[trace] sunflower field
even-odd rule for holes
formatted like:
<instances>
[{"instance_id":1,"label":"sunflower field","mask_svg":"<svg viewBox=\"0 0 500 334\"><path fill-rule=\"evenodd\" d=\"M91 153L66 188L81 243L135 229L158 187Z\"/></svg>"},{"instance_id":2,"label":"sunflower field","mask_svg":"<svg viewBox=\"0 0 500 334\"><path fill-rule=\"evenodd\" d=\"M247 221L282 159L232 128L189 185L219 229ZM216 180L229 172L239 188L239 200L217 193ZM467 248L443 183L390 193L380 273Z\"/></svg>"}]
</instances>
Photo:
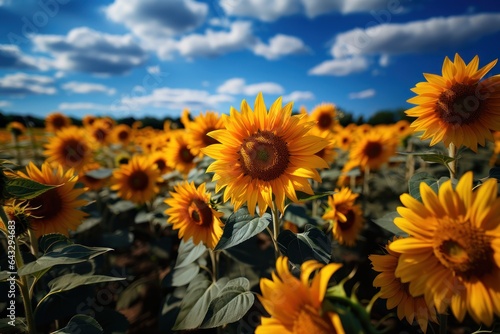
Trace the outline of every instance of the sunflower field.
<instances>
[{"instance_id":1,"label":"sunflower field","mask_svg":"<svg viewBox=\"0 0 500 334\"><path fill-rule=\"evenodd\" d=\"M78 127L63 113L54 112L45 119L46 128L34 128L13 121L0 131L0 311L0 333L256 333L260 334L397 333L499 333L500 329L500 199L498 195L500 140L500 75L485 77L497 61L480 67L477 55L468 64L457 54L453 60L445 57L441 75L424 73L425 81L415 84L409 103L416 105L405 113L413 120L374 126L368 124L340 126L336 105L326 102L309 111L276 101L265 101L262 94L228 111L206 111L194 117L185 109L178 125L165 121L163 129L118 123L112 118L86 115Z\"/></svg>"}]
</instances>

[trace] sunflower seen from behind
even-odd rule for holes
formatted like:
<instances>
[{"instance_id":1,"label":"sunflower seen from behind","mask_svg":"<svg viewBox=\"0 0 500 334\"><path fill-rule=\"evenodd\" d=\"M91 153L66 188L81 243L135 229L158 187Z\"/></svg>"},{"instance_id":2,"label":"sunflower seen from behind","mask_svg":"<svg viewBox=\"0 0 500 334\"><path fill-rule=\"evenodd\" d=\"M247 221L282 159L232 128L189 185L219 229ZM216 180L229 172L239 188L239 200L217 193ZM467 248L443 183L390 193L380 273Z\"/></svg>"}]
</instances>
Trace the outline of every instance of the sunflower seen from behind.
<instances>
[{"instance_id":1,"label":"sunflower seen from behind","mask_svg":"<svg viewBox=\"0 0 500 334\"><path fill-rule=\"evenodd\" d=\"M86 165L92 161L93 157L92 147L84 129L71 126L62 129L56 133L54 137L50 138L48 142L45 146L44 154L48 162L55 166L60 165L65 169L73 168L77 171L82 170Z\"/></svg>"},{"instance_id":2,"label":"sunflower seen from behind","mask_svg":"<svg viewBox=\"0 0 500 334\"><path fill-rule=\"evenodd\" d=\"M247 202L249 212L253 215L257 204L261 215L275 202L278 210L284 211L285 196L298 203L296 190L313 195L309 180L322 181L316 168L328 168L328 164L315 154L329 144L325 139L307 134L314 123L306 121L306 115L292 115L292 102L282 107L282 99L278 98L268 111L261 93L255 100L254 111L243 99L240 112L231 107L230 116L223 115L226 129L213 131L209 135L220 142L202 149L203 153L216 160L208 167L207 172L213 172L217 192L224 188L224 203L230 199L235 211Z\"/></svg>"},{"instance_id":3,"label":"sunflower seen from behind","mask_svg":"<svg viewBox=\"0 0 500 334\"><path fill-rule=\"evenodd\" d=\"M78 209L88 204L88 200L78 198L87 190L84 188L75 188L79 177L73 174L75 170L71 169L64 171L60 165L53 169L47 161L42 165L40 170L32 161L26 168L26 173L20 172L16 172L20 177L33 180L42 184L57 186L49 190L34 198L27 200L25 206L31 218L29 226L35 233L36 237L51 233L60 233L68 236L68 230L74 231L81 224L83 219L88 214Z\"/></svg>"},{"instance_id":4,"label":"sunflower seen from behind","mask_svg":"<svg viewBox=\"0 0 500 334\"><path fill-rule=\"evenodd\" d=\"M428 305L435 305L439 313L446 313L448 306L460 323L468 313L476 322L489 326L493 323L494 315L500 316L500 300L499 296L500 266L500 200L497 196L498 187L496 179L490 179L483 183L477 190L473 191L473 172L467 172L459 181L454 190L450 180L443 183L436 194L424 181L420 185L421 202L404 193L400 198L404 207L398 207L397 211L401 217L395 218L394 223L411 236L393 241L389 246L390 250L401 254L395 274L405 283L409 283L409 292L415 296L424 295Z\"/></svg>"},{"instance_id":5,"label":"sunflower seen from behind","mask_svg":"<svg viewBox=\"0 0 500 334\"><path fill-rule=\"evenodd\" d=\"M333 312L323 311L323 302L330 277L343 265L332 263L325 266L314 260L305 261L301 266L300 280L289 271L288 257L279 257L276 261L276 270L272 276L272 280L265 278L260 279L260 287L262 295L257 297L271 317L261 317L261 324L256 329L256 334L334 334L345 333L339 315ZM309 276L316 271L318 271L311 280Z\"/></svg>"},{"instance_id":6,"label":"sunflower seen from behind","mask_svg":"<svg viewBox=\"0 0 500 334\"><path fill-rule=\"evenodd\" d=\"M155 182L159 179L160 174L156 165L149 158L141 156L135 155L126 164L122 164L113 172L113 176L111 189L117 191L119 197L123 199L131 201L138 204L143 204L152 200L160 190Z\"/></svg>"},{"instance_id":7,"label":"sunflower seen from behind","mask_svg":"<svg viewBox=\"0 0 500 334\"><path fill-rule=\"evenodd\" d=\"M416 133L422 131L421 140L431 139L430 147L442 141L447 148L452 143L457 147L463 145L476 152L478 144L484 147L486 140L493 141L491 131L500 131L500 117L499 113L500 95L500 76L496 75L480 81L496 65L497 59L479 69L479 59L476 55L467 65L457 53L453 62L446 56L442 68L442 75L423 73L427 81L418 83L411 90L417 95L407 101L416 106L406 111L407 116L418 118L410 125Z\"/></svg>"},{"instance_id":8,"label":"sunflower seen from behind","mask_svg":"<svg viewBox=\"0 0 500 334\"><path fill-rule=\"evenodd\" d=\"M223 231L222 228L223 224L220 218L224 214L214 209L210 200L210 193L206 191L206 186L204 182L196 188L193 181L192 183L184 182L174 187L174 191L170 193L172 197L165 200L165 203L171 207L164 212L168 217L167 222L173 225L173 229L178 231L179 235L185 242L192 238L195 245L201 242L209 248L213 250L219 241Z\"/></svg>"}]
</instances>

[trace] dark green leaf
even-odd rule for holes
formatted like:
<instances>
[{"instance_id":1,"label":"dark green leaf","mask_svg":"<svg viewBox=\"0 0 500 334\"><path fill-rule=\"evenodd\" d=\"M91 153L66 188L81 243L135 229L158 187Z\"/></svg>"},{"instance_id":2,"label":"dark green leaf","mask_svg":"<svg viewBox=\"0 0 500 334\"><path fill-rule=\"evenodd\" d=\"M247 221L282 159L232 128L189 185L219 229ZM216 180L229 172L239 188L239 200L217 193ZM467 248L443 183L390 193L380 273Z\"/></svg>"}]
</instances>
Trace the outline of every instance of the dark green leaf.
<instances>
[{"instance_id":1,"label":"dark green leaf","mask_svg":"<svg viewBox=\"0 0 500 334\"><path fill-rule=\"evenodd\" d=\"M41 237L40 238L38 242L39 249L42 253L46 253L65 246L72 244L68 237L62 234L56 233L52 233L50 234L46 234Z\"/></svg>"},{"instance_id":2,"label":"dark green leaf","mask_svg":"<svg viewBox=\"0 0 500 334\"><path fill-rule=\"evenodd\" d=\"M192 263L198 259L202 255L206 252L207 248L201 241L198 245L195 245L191 237L187 242L181 241L179 246L177 259L176 261L175 268L180 268Z\"/></svg>"},{"instance_id":3,"label":"dark green leaf","mask_svg":"<svg viewBox=\"0 0 500 334\"><path fill-rule=\"evenodd\" d=\"M299 228L303 228L306 224L315 224L316 222L307 211L304 204L297 204L293 203L288 205L285 212L283 219L287 221L291 222L298 226Z\"/></svg>"},{"instance_id":4,"label":"dark green leaf","mask_svg":"<svg viewBox=\"0 0 500 334\"><path fill-rule=\"evenodd\" d=\"M400 217L399 213L395 211L393 212L388 213L381 218L372 220L373 222L384 229L397 236L401 236L405 237L409 235L408 234L395 225L394 220L396 217Z\"/></svg>"},{"instance_id":5,"label":"dark green leaf","mask_svg":"<svg viewBox=\"0 0 500 334\"><path fill-rule=\"evenodd\" d=\"M108 207L113 213L117 215L123 212L126 212L136 208L137 206L133 202L125 200L121 200L113 204L109 204Z\"/></svg>"},{"instance_id":6,"label":"dark green leaf","mask_svg":"<svg viewBox=\"0 0 500 334\"><path fill-rule=\"evenodd\" d=\"M319 192L312 195L298 191L296 192L299 202L305 202L310 201L316 199L318 199L336 194L335 193L334 191L324 192Z\"/></svg>"},{"instance_id":7,"label":"dark green leaf","mask_svg":"<svg viewBox=\"0 0 500 334\"><path fill-rule=\"evenodd\" d=\"M97 321L91 317L86 315L80 314L73 316L65 327L55 332L52 332L52 334L79 334L83 333L88 334L102 334L103 330Z\"/></svg>"},{"instance_id":8,"label":"dark green leaf","mask_svg":"<svg viewBox=\"0 0 500 334\"><path fill-rule=\"evenodd\" d=\"M239 244L247 240L261 232L267 227L272 220L271 215L265 212L260 218L259 216L255 217L250 215L247 208L244 207L230 215L224 227L223 235L214 250L223 250Z\"/></svg>"},{"instance_id":9,"label":"dark green leaf","mask_svg":"<svg viewBox=\"0 0 500 334\"><path fill-rule=\"evenodd\" d=\"M106 282L119 281L123 280L126 278L108 276L100 275L81 275L74 273L70 273L65 275L58 277L52 280L48 284L49 289L50 287L49 295L52 294L70 290L83 285L88 285Z\"/></svg>"},{"instance_id":10,"label":"dark green leaf","mask_svg":"<svg viewBox=\"0 0 500 334\"><path fill-rule=\"evenodd\" d=\"M488 177L490 178L494 178L498 180L500 180L500 167L494 167L489 170L489 174Z\"/></svg>"},{"instance_id":11,"label":"dark green leaf","mask_svg":"<svg viewBox=\"0 0 500 334\"><path fill-rule=\"evenodd\" d=\"M103 179L107 178L111 176L113 172L113 169L105 168L99 168L101 169L97 169L86 172L86 174L85 175L95 179Z\"/></svg>"},{"instance_id":12,"label":"dark green leaf","mask_svg":"<svg viewBox=\"0 0 500 334\"><path fill-rule=\"evenodd\" d=\"M0 282L6 281L7 279L11 277L11 276L8 271L0 271Z\"/></svg>"},{"instance_id":13,"label":"dark green leaf","mask_svg":"<svg viewBox=\"0 0 500 334\"><path fill-rule=\"evenodd\" d=\"M179 268L174 268L173 272L172 273L172 279L171 286L184 286L191 282L194 277L199 273L200 268L198 264L196 263L191 263Z\"/></svg>"},{"instance_id":14,"label":"dark green leaf","mask_svg":"<svg viewBox=\"0 0 500 334\"><path fill-rule=\"evenodd\" d=\"M330 239L319 229L311 225L307 225L304 232L296 234L288 230L283 231L279 234L278 239L279 248L284 255L287 256L292 263L299 266L305 261L312 259L314 259L325 264L328 264L331 258L332 246Z\"/></svg>"},{"instance_id":15,"label":"dark green leaf","mask_svg":"<svg viewBox=\"0 0 500 334\"><path fill-rule=\"evenodd\" d=\"M454 158L443 154L438 152L416 153L397 152L399 153L397 154L406 155L410 155L414 156L419 157L425 161L431 163L438 163L443 165L446 166L451 162L459 158L460 157L456 157Z\"/></svg>"},{"instance_id":16,"label":"dark green leaf","mask_svg":"<svg viewBox=\"0 0 500 334\"><path fill-rule=\"evenodd\" d=\"M106 308L100 312L97 312L95 317L97 321L103 329L104 334L109 333L116 334L127 333L129 327L129 323L126 317L121 313L115 310Z\"/></svg>"},{"instance_id":17,"label":"dark green leaf","mask_svg":"<svg viewBox=\"0 0 500 334\"><path fill-rule=\"evenodd\" d=\"M53 185L45 185L30 179L18 177L8 178L6 186L6 190L9 195L17 199L32 199L38 196L51 189L58 187Z\"/></svg>"},{"instance_id":18,"label":"dark green leaf","mask_svg":"<svg viewBox=\"0 0 500 334\"><path fill-rule=\"evenodd\" d=\"M9 318L6 318L0 319L0 333L5 334L12 334L27 333L28 331L27 325L25 319L25 318L20 317L16 316L14 321ZM11 325L14 324L14 326Z\"/></svg>"},{"instance_id":19,"label":"dark green leaf","mask_svg":"<svg viewBox=\"0 0 500 334\"><path fill-rule=\"evenodd\" d=\"M413 175L409 181L409 195L418 200L421 200L420 185L422 182L428 184L437 194L439 187L446 181L450 179L446 177L441 177L438 181L434 176L430 174L425 172L421 172Z\"/></svg>"}]
</instances>

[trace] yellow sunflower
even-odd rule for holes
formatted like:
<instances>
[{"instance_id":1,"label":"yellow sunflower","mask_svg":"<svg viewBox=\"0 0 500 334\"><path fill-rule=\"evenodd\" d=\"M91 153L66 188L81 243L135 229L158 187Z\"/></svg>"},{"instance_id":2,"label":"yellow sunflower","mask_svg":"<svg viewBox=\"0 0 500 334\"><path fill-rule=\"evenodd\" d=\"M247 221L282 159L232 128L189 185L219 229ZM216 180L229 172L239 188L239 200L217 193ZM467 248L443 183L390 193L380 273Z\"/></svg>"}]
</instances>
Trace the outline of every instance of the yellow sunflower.
<instances>
[{"instance_id":1,"label":"yellow sunflower","mask_svg":"<svg viewBox=\"0 0 500 334\"><path fill-rule=\"evenodd\" d=\"M26 201L31 219L30 226L34 231L37 237L50 233L60 233L68 236L68 230L75 230L81 224L82 220L87 214L77 209L87 204L87 200L77 199L87 190L84 188L75 188L78 178L72 169L64 172L62 166L53 169L46 161L39 170L31 161L26 168L26 174L22 172L17 172L20 177L30 179L46 185L55 185L59 187L51 189L36 197Z\"/></svg>"},{"instance_id":2,"label":"yellow sunflower","mask_svg":"<svg viewBox=\"0 0 500 334\"><path fill-rule=\"evenodd\" d=\"M56 133L54 137L50 138L48 143L45 146L44 154L46 157L48 162L54 165L60 164L65 169L73 168L78 171L91 161L93 157L93 153L84 129L71 126L62 129Z\"/></svg>"},{"instance_id":3,"label":"yellow sunflower","mask_svg":"<svg viewBox=\"0 0 500 334\"><path fill-rule=\"evenodd\" d=\"M91 126L86 129L90 132L91 139L92 137L94 141L100 145L106 145L109 143L110 139L111 130L107 121L103 119L96 119Z\"/></svg>"},{"instance_id":4,"label":"yellow sunflower","mask_svg":"<svg viewBox=\"0 0 500 334\"><path fill-rule=\"evenodd\" d=\"M264 307L271 317L261 317L262 323L256 329L255 334L311 334L336 334L345 333L339 315L332 312L323 312L322 304L330 277L343 265L332 263L325 266L314 260L305 261L301 266L300 280L290 273L288 265L288 257L279 257L276 262L276 271L272 276L272 281L263 277L260 281L260 287L262 295L258 297ZM312 273L320 269L311 282L310 277Z\"/></svg>"},{"instance_id":5,"label":"yellow sunflower","mask_svg":"<svg viewBox=\"0 0 500 334\"><path fill-rule=\"evenodd\" d=\"M215 112L208 111L204 114L201 114L193 119L195 120L187 124L187 131L190 136L190 149L197 155L201 153L200 149L219 142L215 139L207 135L210 132L215 130L224 129L224 123L221 117Z\"/></svg>"},{"instance_id":6,"label":"yellow sunflower","mask_svg":"<svg viewBox=\"0 0 500 334\"><path fill-rule=\"evenodd\" d=\"M337 122L337 117L336 108L334 104L328 103L323 103L323 104L316 106L313 110L310 117L315 123L315 125L319 130L324 131L330 131L336 126Z\"/></svg>"},{"instance_id":7,"label":"yellow sunflower","mask_svg":"<svg viewBox=\"0 0 500 334\"><path fill-rule=\"evenodd\" d=\"M312 127L308 134L311 135L323 138L328 141L328 145L316 153L315 154L324 160L329 164L333 163L337 154L336 149L335 151L336 145L336 140L334 134L330 131L323 131L316 127Z\"/></svg>"},{"instance_id":8,"label":"yellow sunflower","mask_svg":"<svg viewBox=\"0 0 500 334\"><path fill-rule=\"evenodd\" d=\"M411 90L418 95L407 101L417 106L406 111L406 115L418 118L410 125L416 131L424 131L421 137L422 140L431 138L431 147L441 141L448 147L452 142L457 147L464 145L477 152L477 145L485 146L485 140L493 141L491 130L500 131L500 118L498 108L500 101L500 76L493 76L481 81L484 76L495 66L497 59L491 62L482 68L478 69L479 59L476 55L467 66L460 56L456 54L453 62L446 56L442 69L442 76L425 73L424 77L428 81L419 83Z\"/></svg>"},{"instance_id":9,"label":"yellow sunflower","mask_svg":"<svg viewBox=\"0 0 500 334\"><path fill-rule=\"evenodd\" d=\"M254 112L244 99L241 105L241 113L231 107L230 116L223 115L226 129L213 131L209 135L222 143L213 145L201 150L207 155L217 160L208 167L207 172L214 172L213 180L216 181L216 192L225 187L224 196L224 201L230 199L236 211L246 202L250 213L254 214L257 203L261 216L268 207L273 207L273 196L278 209L283 213L284 209L285 196L297 203L296 189L313 195L308 179L312 178L317 181L322 181L316 168L328 168L328 164L315 154L329 144L325 139L306 134L314 124L310 122L306 122L305 115L291 115L292 109L292 102L282 108L282 99L278 98L273 104L268 113L261 93L256 98Z\"/></svg>"},{"instance_id":10,"label":"yellow sunflower","mask_svg":"<svg viewBox=\"0 0 500 334\"><path fill-rule=\"evenodd\" d=\"M380 288L380 298L387 300L386 305L388 310L397 307L397 316L401 321L404 317L411 325L415 319L423 332L426 333L429 320L437 323L436 311L434 307L429 307L423 295L414 297L410 293L408 283L403 283L399 278L395 277L395 271L397 267L400 253L390 250L388 246L390 243L385 248L388 253L384 255L370 255L369 258L375 271L380 272L374 280L373 285Z\"/></svg>"},{"instance_id":11,"label":"yellow sunflower","mask_svg":"<svg viewBox=\"0 0 500 334\"><path fill-rule=\"evenodd\" d=\"M63 114L59 112L53 112L55 113L51 113L45 118L45 122L46 130L50 132L56 132L62 129L62 128L70 126L72 123L70 118Z\"/></svg>"},{"instance_id":12,"label":"yellow sunflower","mask_svg":"<svg viewBox=\"0 0 500 334\"><path fill-rule=\"evenodd\" d=\"M89 190L99 190L103 188L108 182L109 181L109 177L103 178L96 178L91 176L87 174L88 172L102 168L102 167L99 163L95 162L94 162L84 166L82 170L80 171L79 176L79 181L83 183Z\"/></svg>"},{"instance_id":13,"label":"yellow sunflower","mask_svg":"<svg viewBox=\"0 0 500 334\"><path fill-rule=\"evenodd\" d=\"M154 164L156 164L157 167L160 173L160 175L166 174L167 172L171 171L171 169L168 165L167 158L167 153L164 151L156 151L149 155L149 157Z\"/></svg>"},{"instance_id":14,"label":"yellow sunflower","mask_svg":"<svg viewBox=\"0 0 500 334\"><path fill-rule=\"evenodd\" d=\"M396 154L397 140L390 132L385 132L374 130L372 130L359 139L352 144L349 159L353 166L359 166L363 171L368 167L372 170L379 169L384 164L388 162L390 157Z\"/></svg>"},{"instance_id":15,"label":"yellow sunflower","mask_svg":"<svg viewBox=\"0 0 500 334\"><path fill-rule=\"evenodd\" d=\"M15 137L18 137L22 135L26 132L26 128L22 123L15 121L11 122L7 125L7 130L11 132Z\"/></svg>"},{"instance_id":16,"label":"yellow sunflower","mask_svg":"<svg viewBox=\"0 0 500 334\"><path fill-rule=\"evenodd\" d=\"M410 122L406 120L400 120L393 125L393 129L398 137L402 139L403 139L410 135L413 131L410 126Z\"/></svg>"},{"instance_id":17,"label":"yellow sunflower","mask_svg":"<svg viewBox=\"0 0 500 334\"><path fill-rule=\"evenodd\" d=\"M167 144L165 151L167 159L168 166L179 171L181 174L187 175L191 169L195 167L196 165L195 159L197 155L189 148L190 144L187 138L186 134L183 129L181 132L173 136Z\"/></svg>"},{"instance_id":18,"label":"yellow sunflower","mask_svg":"<svg viewBox=\"0 0 500 334\"><path fill-rule=\"evenodd\" d=\"M142 204L151 200L159 191L156 182L160 175L158 170L155 164L151 162L148 158L135 155L131 159L127 164L122 164L118 169L113 172L113 179L111 189L118 192L118 196L124 199L129 200L135 203Z\"/></svg>"},{"instance_id":19,"label":"yellow sunflower","mask_svg":"<svg viewBox=\"0 0 500 334\"><path fill-rule=\"evenodd\" d=\"M129 143L132 139L132 130L128 125L124 124L120 124L113 128L111 132L112 140L114 143L118 143L124 146L128 145Z\"/></svg>"},{"instance_id":20,"label":"yellow sunflower","mask_svg":"<svg viewBox=\"0 0 500 334\"><path fill-rule=\"evenodd\" d=\"M174 192L170 192L172 198L165 199L165 203L171 206L164 213L169 216L167 221L173 225L173 229L179 230L179 237L186 241L192 237L194 244L204 243L209 249L214 249L219 241L223 231L222 228L223 224L219 218L224 214L215 210L210 203L210 193L206 191L206 186L203 182L197 189L193 183L184 182L174 187Z\"/></svg>"},{"instance_id":21,"label":"yellow sunflower","mask_svg":"<svg viewBox=\"0 0 500 334\"><path fill-rule=\"evenodd\" d=\"M364 220L361 207L354 203L359 195L354 193L347 187L343 187L340 191L336 188L336 193L328 198L328 208L322 218L327 221L331 221L333 224L332 232L334 237L340 244L344 244L348 246L352 246L356 244L356 239L364 224Z\"/></svg>"},{"instance_id":22,"label":"yellow sunflower","mask_svg":"<svg viewBox=\"0 0 500 334\"><path fill-rule=\"evenodd\" d=\"M336 136L336 146L343 151L348 151L350 148L354 138L353 131L347 128L344 128L336 133L335 138Z\"/></svg>"},{"instance_id":23,"label":"yellow sunflower","mask_svg":"<svg viewBox=\"0 0 500 334\"><path fill-rule=\"evenodd\" d=\"M97 118L96 116L92 115L86 115L82 118L82 122L83 126L87 127L92 126L95 121Z\"/></svg>"},{"instance_id":24,"label":"yellow sunflower","mask_svg":"<svg viewBox=\"0 0 500 334\"><path fill-rule=\"evenodd\" d=\"M500 316L500 220L500 200L497 196L497 180L490 179L480 186L477 191L472 191L473 181L473 172L467 172L458 182L456 189L453 189L451 180L443 183L437 195L426 183L420 183L421 202L406 194L401 195L401 201L404 206L397 209L401 217L394 219L395 224L411 236L394 241L388 247L393 251L401 253L395 274L402 282L409 283L409 292L415 296L424 295L428 305L435 305L439 313L444 313L449 305L457 320L462 321L467 313L477 322L491 326L495 314Z\"/></svg>"}]
</instances>

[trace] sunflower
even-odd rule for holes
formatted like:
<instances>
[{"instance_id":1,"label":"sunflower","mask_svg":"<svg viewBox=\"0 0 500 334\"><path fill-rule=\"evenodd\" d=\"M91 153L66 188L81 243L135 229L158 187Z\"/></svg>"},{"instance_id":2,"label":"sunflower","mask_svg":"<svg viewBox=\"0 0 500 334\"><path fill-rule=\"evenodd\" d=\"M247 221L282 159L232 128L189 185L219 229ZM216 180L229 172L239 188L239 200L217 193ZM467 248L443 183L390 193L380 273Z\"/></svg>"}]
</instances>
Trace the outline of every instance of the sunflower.
<instances>
[{"instance_id":1,"label":"sunflower","mask_svg":"<svg viewBox=\"0 0 500 334\"><path fill-rule=\"evenodd\" d=\"M384 164L388 162L390 157L396 153L397 139L392 136L390 132L377 131L376 129L369 132L357 141L352 144L349 159L352 163L352 165L359 166L363 171L368 167L373 170L379 169Z\"/></svg>"},{"instance_id":2,"label":"sunflower","mask_svg":"<svg viewBox=\"0 0 500 334\"><path fill-rule=\"evenodd\" d=\"M335 159L337 153L335 149L336 145L336 140L334 134L330 131L323 131L316 127L312 127L308 134L311 135L323 138L328 141L328 145L316 153L315 154L324 160L329 164L333 163Z\"/></svg>"},{"instance_id":3,"label":"sunflower","mask_svg":"<svg viewBox=\"0 0 500 334\"><path fill-rule=\"evenodd\" d=\"M103 119L96 119L93 124L93 125L87 128L87 129L90 133L91 139L92 137L94 141L100 145L107 145L110 140L110 136L111 130L109 126L109 123Z\"/></svg>"},{"instance_id":4,"label":"sunflower","mask_svg":"<svg viewBox=\"0 0 500 334\"><path fill-rule=\"evenodd\" d=\"M172 170L170 168L168 165L167 158L167 153L164 151L156 151L149 155L149 157L154 164L156 164L157 167L160 173L160 175L162 175Z\"/></svg>"},{"instance_id":5,"label":"sunflower","mask_svg":"<svg viewBox=\"0 0 500 334\"><path fill-rule=\"evenodd\" d=\"M46 144L44 154L47 158L48 162L54 165L60 165L65 169L73 168L78 171L91 161L93 157L92 149L87 139L85 130L74 126L70 126L62 129L56 133L54 137L50 138L48 143Z\"/></svg>"},{"instance_id":6,"label":"sunflower","mask_svg":"<svg viewBox=\"0 0 500 334\"><path fill-rule=\"evenodd\" d=\"M410 135L413 131L410 126L410 122L406 120L400 120L393 125L393 129L398 137L401 139L403 139Z\"/></svg>"},{"instance_id":7,"label":"sunflower","mask_svg":"<svg viewBox=\"0 0 500 334\"><path fill-rule=\"evenodd\" d=\"M353 141L354 136L352 131L348 128L344 128L336 133L335 138L336 136L336 145L340 150L344 151L348 151L350 148Z\"/></svg>"},{"instance_id":8,"label":"sunflower","mask_svg":"<svg viewBox=\"0 0 500 334\"><path fill-rule=\"evenodd\" d=\"M33 180L46 185L53 185L57 186L32 199L26 200L30 215L32 219L29 225L34 231L37 237L50 233L60 233L68 236L68 230L75 230L81 224L82 220L87 214L77 209L82 206L86 205L89 201L76 199L87 190L84 188L75 188L78 178L72 169L64 172L62 166L53 169L47 161L41 166L41 170L36 167L31 161L26 168L26 174L22 172L17 172L20 177Z\"/></svg>"},{"instance_id":9,"label":"sunflower","mask_svg":"<svg viewBox=\"0 0 500 334\"><path fill-rule=\"evenodd\" d=\"M94 162L89 164L85 165L79 174L79 181L83 183L89 190L99 190L103 188L107 183L109 181L109 177L100 178L92 177L87 173L96 170L103 168L99 163Z\"/></svg>"},{"instance_id":10,"label":"sunflower","mask_svg":"<svg viewBox=\"0 0 500 334\"><path fill-rule=\"evenodd\" d=\"M464 145L477 152L477 145L485 146L485 140L493 141L491 130L500 131L500 119L498 109L500 101L500 76L493 76L481 81L484 76L495 66L497 59L491 62L482 68L478 69L479 59L476 55L467 66L458 54L455 54L454 63L446 56L442 69L442 76L425 73L424 77L428 81L419 83L411 90L418 95L408 100L408 102L417 106L406 111L406 115L418 118L410 125L416 131L424 131L421 137L422 140L431 138L431 147L441 141L448 147L452 142L457 147Z\"/></svg>"},{"instance_id":11,"label":"sunflower","mask_svg":"<svg viewBox=\"0 0 500 334\"><path fill-rule=\"evenodd\" d=\"M210 193L206 191L206 186L203 182L197 189L193 183L184 182L174 187L174 192L170 192L172 198L165 199L165 203L171 206L164 213L169 216L167 221L173 225L173 229L179 230L179 237L186 241L192 237L194 244L204 243L209 249L214 249L221 237L223 232L222 228L223 224L219 218L224 214L215 210L210 203Z\"/></svg>"},{"instance_id":12,"label":"sunflower","mask_svg":"<svg viewBox=\"0 0 500 334\"><path fill-rule=\"evenodd\" d=\"M119 166L128 164L131 158L131 155L126 151L119 151L114 157L114 163L115 167L119 167Z\"/></svg>"},{"instance_id":13,"label":"sunflower","mask_svg":"<svg viewBox=\"0 0 500 334\"><path fill-rule=\"evenodd\" d=\"M436 311L434 307L429 307L423 295L413 297L409 291L408 283L403 283L399 278L395 277L395 271L397 267L400 253L390 250L388 246L390 242L385 248L388 253L384 255L370 255L369 258L375 271L380 272L374 280L373 285L380 288L380 298L387 300L386 305L388 310L395 308L397 305L397 316L401 321L404 317L411 325L415 319L423 332L426 332L429 320L437 323Z\"/></svg>"},{"instance_id":14,"label":"sunflower","mask_svg":"<svg viewBox=\"0 0 500 334\"><path fill-rule=\"evenodd\" d=\"M196 154L189 148L190 144L185 133L185 130L183 130L178 134L173 136L168 143L165 150L168 166L177 170L182 174L187 175L191 169L196 166L195 158Z\"/></svg>"},{"instance_id":15,"label":"sunflower","mask_svg":"<svg viewBox=\"0 0 500 334\"><path fill-rule=\"evenodd\" d=\"M348 246L352 246L356 244L357 237L364 224L364 221L362 211L359 205L354 203L359 195L354 193L347 187L343 187L340 191L336 188L336 193L328 198L328 208L322 218L327 221L331 221L333 224L332 232L334 237L340 244L344 244Z\"/></svg>"},{"instance_id":16,"label":"sunflower","mask_svg":"<svg viewBox=\"0 0 500 334\"><path fill-rule=\"evenodd\" d=\"M230 198L235 210L238 210L246 201L250 214L254 214L257 203L261 215L269 207L273 207L273 195L278 210L284 211L285 196L297 203L296 189L313 195L308 179L312 178L317 181L322 181L316 168L328 168L328 164L315 154L329 144L325 139L306 134L314 124L310 122L306 122L305 115L291 115L292 109L292 102L282 108L282 98L277 98L268 113L261 93L260 93L256 99L253 112L244 99L241 105L241 113L231 107L230 116L223 115L226 129L213 131L209 135L222 143L211 145L201 151L216 160L208 167L207 172L214 172L213 180L217 181L216 192L225 187L224 202Z\"/></svg>"},{"instance_id":17,"label":"sunflower","mask_svg":"<svg viewBox=\"0 0 500 334\"><path fill-rule=\"evenodd\" d=\"M129 143L132 139L132 130L128 125L124 124L120 124L113 128L111 132L112 140L114 143L118 143L124 146L128 145Z\"/></svg>"},{"instance_id":18,"label":"sunflower","mask_svg":"<svg viewBox=\"0 0 500 334\"><path fill-rule=\"evenodd\" d=\"M86 115L82 118L82 122L83 126L87 127L92 126L95 121L97 118L96 116L92 115Z\"/></svg>"},{"instance_id":19,"label":"sunflower","mask_svg":"<svg viewBox=\"0 0 500 334\"><path fill-rule=\"evenodd\" d=\"M135 155L128 163L120 165L120 168L114 171L111 189L118 191L118 196L124 199L129 200L135 203L142 204L152 199L159 191L156 182L160 175L158 170L155 164L151 162L148 158Z\"/></svg>"},{"instance_id":20,"label":"sunflower","mask_svg":"<svg viewBox=\"0 0 500 334\"><path fill-rule=\"evenodd\" d=\"M70 126L72 122L70 118L63 114L59 112L53 112L55 113L51 113L45 118L45 122L46 130L50 132L56 132L62 129L62 128Z\"/></svg>"},{"instance_id":21,"label":"sunflower","mask_svg":"<svg viewBox=\"0 0 500 334\"><path fill-rule=\"evenodd\" d=\"M210 132L215 130L224 129L224 123L217 113L209 111L207 111L205 115L201 114L193 119L195 120L187 124L187 131L190 136L190 149L197 155L201 153L199 150L212 144L220 143L217 140L207 135Z\"/></svg>"},{"instance_id":22,"label":"sunflower","mask_svg":"<svg viewBox=\"0 0 500 334\"><path fill-rule=\"evenodd\" d=\"M17 137L16 138L22 135L26 132L26 128L22 123L15 121L11 122L7 125L7 130L11 132L13 136Z\"/></svg>"},{"instance_id":23,"label":"sunflower","mask_svg":"<svg viewBox=\"0 0 500 334\"><path fill-rule=\"evenodd\" d=\"M339 315L333 312L323 311L322 305L329 279L342 265L333 263L324 266L313 259L305 262L301 265L300 280L291 274L288 267L288 257L279 257L276 262L276 271L272 276L272 281L263 277L260 281L260 287L262 295L257 297L271 317L261 317L262 323L256 329L255 334L273 334L277 333L288 334L339 334L344 332ZM310 282L311 273L319 269L319 271Z\"/></svg>"},{"instance_id":24,"label":"sunflower","mask_svg":"<svg viewBox=\"0 0 500 334\"><path fill-rule=\"evenodd\" d=\"M467 311L476 322L491 326L495 314L500 316L500 295L498 282L500 281L500 226L498 218L500 214L500 200L497 196L497 179L489 179L480 186L476 192L472 190L473 172L467 172L458 182L456 189L453 189L451 180L444 182L437 195L424 181L420 185L421 202L413 198L408 194L402 194L401 200L404 207L398 207L397 211L402 216L394 220L395 224L404 231L410 234L410 237L394 241L389 245L390 250L401 253L395 274L405 283L409 283L409 292L415 296L424 295L428 305L436 305L438 313L444 313L449 305L456 319L462 322Z\"/></svg>"},{"instance_id":25,"label":"sunflower","mask_svg":"<svg viewBox=\"0 0 500 334\"><path fill-rule=\"evenodd\" d=\"M313 110L311 114L310 119L315 122L315 126L322 131L331 131L336 125L338 123L337 119L336 106L330 103L323 103L323 104L316 106Z\"/></svg>"}]
</instances>

